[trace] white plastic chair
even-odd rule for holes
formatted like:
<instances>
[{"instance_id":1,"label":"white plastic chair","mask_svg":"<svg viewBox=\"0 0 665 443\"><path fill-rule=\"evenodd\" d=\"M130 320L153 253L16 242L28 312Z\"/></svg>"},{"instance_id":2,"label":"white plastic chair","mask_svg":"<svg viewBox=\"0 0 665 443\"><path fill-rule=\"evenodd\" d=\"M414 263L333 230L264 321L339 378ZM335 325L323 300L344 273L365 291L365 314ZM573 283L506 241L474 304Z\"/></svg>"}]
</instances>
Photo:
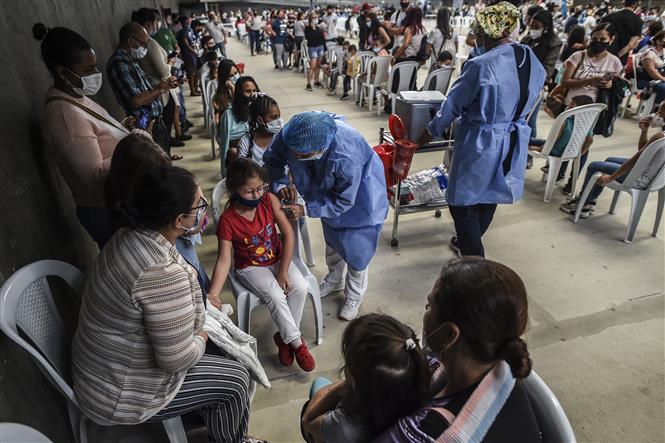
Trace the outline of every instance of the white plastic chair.
<instances>
[{"instance_id":1,"label":"white plastic chair","mask_svg":"<svg viewBox=\"0 0 665 443\"><path fill-rule=\"evenodd\" d=\"M211 80L207 85L204 93L206 97L205 120L211 142L212 158L214 160L216 156L216 131L217 129L214 120L214 115L215 115L213 103L213 98L216 92L219 83L215 80Z\"/></svg>"},{"instance_id":2,"label":"white plastic chair","mask_svg":"<svg viewBox=\"0 0 665 443\"><path fill-rule=\"evenodd\" d=\"M628 97L625 105L622 105L621 116L623 118L631 102L632 97L637 96L641 94L642 90L638 88L637 84L638 70L641 58L645 53L639 52L628 56L632 59L632 68L633 74L630 80L630 91L631 93ZM655 104L656 95L654 91L649 98L643 99L640 95L639 100L639 103L636 112L636 119L640 119L650 114L653 109Z\"/></svg>"},{"instance_id":3,"label":"white plastic chair","mask_svg":"<svg viewBox=\"0 0 665 443\"><path fill-rule=\"evenodd\" d=\"M427 91L432 90L436 90L441 92L445 96L448 91L454 69L455 68L450 67L448 68L443 68L437 69L428 74L427 78L425 80L422 90Z\"/></svg>"},{"instance_id":4,"label":"white plastic chair","mask_svg":"<svg viewBox=\"0 0 665 443\"><path fill-rule=\"evenodd\" d=\"M323 318L319 285L318 281L302 260L300 250L300 242L301 229L303 237L303 245L306 251L311 248L309 241L309 236L306 223L303 223L300 229L296 229L294 223L295 245L292 261L301 272L308 284L308 293L314 307L314 312L316 332L316 341L317 345L321 344L323 339ZM251 312L263 303L260 298L239 282L232 268L228 275L231 288L236 300L238 327L246 333L250 333L250 322ZM224 178L213 189L211 205L214 223L217 225L222 212L221 205L221 200L227 192Z\"/></svg>"},{"instance_id":5,"label":"white plastic chair","mask_svg":"<svg viewBox=\"0 0 665 443\"><path fill-rule=\"evenodd\" d=\"M651 236L656 237L662 217L665 201L665 164L661 166L660 170L648 186L644 189L638 189L637 181L650 165L659 151L665 149L665 139L660 139L646 147L634 166L627 175L623 182L613 181L605 186L614 191L612 202L609 210L609 214L614 214L620 193L625 192L631 196L631 209L624 242L631 243L650 192L658 192L658 203L654 227ZM581 211L586 202L591 191L597 180L603 174L599 172L593 175L581 195L574 218L574 223L578 222Z\"/></svg>"},{"instance_id":6,"label":"white plastic chair","mask_svg":"<svg viewBox=\"0 0 665 443\"><path fill-rule=\"evenodd\" d=\"M576 439L569 421L562 407L557 398L548 386L536 372L532 370L529 376L522 381L522 386L525 388L542 434L543 439L543 443L576 443Z\"/></svg>"},{"instance_id":7,"label":"white plastic chair","mask_svg":"<svg viewBox=\"0 0 665 443\"><path fill-rule=\"evenodd\" d=\"M9 277L0 289L0 330L23 349L27 351L50 382L66 398L72 431L78 443L87 443L87 423L89 419L82 413L74 392L68 382L70 371L69 351L71 344L65 335L65 327L56 307L46 277L52 276L61 278L78 294L82 294L85 278L83 273L75 267L67 263L53 260L43 260L22 267ZM186 443L187 439L180 416L162 422L171 443ZM19 335L19 330L30 339L30 343ZM110 423L97 423L103 426L115 425Z\"/></svg>"},{"instance_id":8,"label":"white plastic chair","mask_svg":"<svg viewBox=\"0 0 665 443\"><path fill-rule=\"evenodd\" d=\"M548 159L548 173L543 173L543 181L547 180L544 198L544 202L550 202L556 182L561 166L564 161L573 161L572 182L575 187L579 174L581 153L587 136L589 132L595 125L600 114L607 106L603 104L591 104L571 109L563 112L556 118L550 130L545 143L541 151L528 151L533 156L539 158L544 158ZM574 124L572 133L569 141L561 157L552 156L550 153L555 143L562 128L569 117L574 117ZM573 187L571 196L575 190Z\"/></svg>"},{"instance_id":9,"label":"white plastic chair","mask_svg":"<svg viewBox=\"0 0 665 443\"><path fill-rule=\"evenodd\" d=\"M308 72L310 64L310 59L308 49L307 41L303 40L301 44L301 52L300 63L302 71L306 76Z\"/></svg>"},{"instance_id":10,"label":"white plastic chair","mask_svg":"<svg viewBox=\"0 0 665 443\"><path fill-rule=\"evenodd\" d=\"M382 83L386 82L389 74L390 64L392 57L390 56L376 56L371 58L367 64L366 71L366 76L364 81L360 80L360 91L359 106L362 107L365 96L368 97L368 104L369 111L372 111L373 102L377 91L380 89ZM365 95L365 91L367 91L367 95Z\"/></svg>"},{"instance_id":11,"label":"white plastic chair","mask_svg":"<svg viewBox=\"0 0 665 443\"><path fill-rule=\"evenodd\" d=\"M359 92L360 88L359 84L360 82L360 75L366 72L367 65L370 59L375 58L375 53L371 51L360 51L357 56L359 59L359 70L357 74L355 74L351 82L352 86L352 90L357 97L361 93Z\"/></svg>"},{"instance_id":12,"label":"white plastic chair","mask_svg":"<svg viewBox=\"0 0 665 443\"><path fill-rule=\"evenodd\" d=\"M391 100L391 113L395 113L396 98L400 92L405 91L412 90L416 80L416 74L420 66L418 62L412 61L405 61L393 65L390 71L386 89L382 90L377 93L379 110L383 109L384 103L384 96ZM395 92L392 91L393 80L395 75L399 71L399 81Z\"/></svg>"},{"instance_id":13,"label":"white plastic chair","mask_svg":"<svg viewBox=\"0 0 665 443\"><path fill-rule=\"evenodd\" d=\"M4 443L52 443L52 441L40 432L26 425L15 423L3 422L5 423L0 423L0 440Z\"/></svg>"}]
</instances>

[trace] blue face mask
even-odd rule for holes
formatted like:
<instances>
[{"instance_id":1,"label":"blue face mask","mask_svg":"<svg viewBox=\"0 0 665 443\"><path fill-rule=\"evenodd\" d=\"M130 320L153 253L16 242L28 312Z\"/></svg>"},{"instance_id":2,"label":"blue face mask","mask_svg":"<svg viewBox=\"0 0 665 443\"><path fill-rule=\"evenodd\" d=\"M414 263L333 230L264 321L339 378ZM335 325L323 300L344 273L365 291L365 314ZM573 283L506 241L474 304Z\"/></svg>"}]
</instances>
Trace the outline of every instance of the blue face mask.
<instances>
[{"instance_id":1,"label":"blue face mask","mask_svg":"<svg viewBox=\"0 0 665 443\"><path fill-rule=\"evenodd\" d=\"M479 46L476 42L476 47L475 47L477 55L479 56L487 52L484 46Z\"/></svg>"},{"instance_id":2,"label":"blue face mask","mask_svg":"<svg viewBox=\"0 0 665 443\"><path fill-rule=\"evenodd\" d=\"M325 150L322 150L318 152L314 156L306 158L299 158L300 161L311 161L320 160L325 152Z\"/></svg>"},{"instance_id":3,"label":"blue face mask","mask_svg":"<svg viewBox=\"0 0 665 443\"><path fill-rule=\"evenodd\" d=\"M248 200L250 199L245 199L239 195L237 194L233 194L233 200L239 204L250 208L257 208L260 203L263 197L256 199Z\"/></svg>"}]
</instances>

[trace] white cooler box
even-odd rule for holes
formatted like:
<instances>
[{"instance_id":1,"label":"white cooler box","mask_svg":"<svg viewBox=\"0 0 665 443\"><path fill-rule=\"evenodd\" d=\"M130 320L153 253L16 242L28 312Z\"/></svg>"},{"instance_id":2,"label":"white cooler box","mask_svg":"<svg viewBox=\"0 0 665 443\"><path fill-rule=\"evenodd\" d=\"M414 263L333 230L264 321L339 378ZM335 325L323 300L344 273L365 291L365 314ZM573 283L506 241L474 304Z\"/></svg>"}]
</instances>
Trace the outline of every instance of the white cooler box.
<instances>
[{"instance_id":1,"label":"white cooler box","mask_svg":"<svg viewBox=\"0 0 665 443\"><path fill-rule=\"evenodd\" d=\"M446 98L440 91L403 91L398 94L395 109L395 113L403 120L406 130L407 139L415 141L422 135L428 124L440 108L441 104Z\"/></svg>"}]
</instances>

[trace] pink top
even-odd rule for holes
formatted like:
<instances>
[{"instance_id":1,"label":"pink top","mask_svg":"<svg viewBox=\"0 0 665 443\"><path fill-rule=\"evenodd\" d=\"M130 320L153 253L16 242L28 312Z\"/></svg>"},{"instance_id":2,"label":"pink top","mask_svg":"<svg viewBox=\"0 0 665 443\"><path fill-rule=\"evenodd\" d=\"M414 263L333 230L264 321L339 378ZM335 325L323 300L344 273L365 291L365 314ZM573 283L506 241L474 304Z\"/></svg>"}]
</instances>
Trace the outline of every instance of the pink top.
<instances>
[{"instance_id":1,"label":"pink top","mask_svg":"<svg viewBox=\"0 0 665 443\"><path fill-rule=\"evenodd\" d=\"M51 101L45 105L42 117L42 130L45 144L53 157L70 189L77 206L104 207L104 182L109 170L113 153L118 141L130 133L102 107L87 97L75 98L52 87L47 91L46 97L61 96L75 101L102 116L117 127L112 126L100 120L72 103L60 100Z\"/></svg>"}]
</instances>

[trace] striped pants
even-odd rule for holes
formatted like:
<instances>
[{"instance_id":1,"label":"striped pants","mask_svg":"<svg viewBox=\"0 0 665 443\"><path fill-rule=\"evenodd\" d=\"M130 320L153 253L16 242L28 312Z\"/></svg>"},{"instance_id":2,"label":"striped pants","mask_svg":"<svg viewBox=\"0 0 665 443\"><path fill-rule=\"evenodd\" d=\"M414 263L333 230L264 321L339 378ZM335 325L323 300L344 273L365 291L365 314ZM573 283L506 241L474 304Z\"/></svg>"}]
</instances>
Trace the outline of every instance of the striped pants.
<instances>
[{"instance_id":1,"label":"striped pants","mask_svg":"<svg viewBox=\"0 0 665 443\"><path fill-rule=\"evenodd\" d=\"M212 442L241 442L246 435L248 427L250 401L249 396L249 375L247 369L240 363L230 359L213 355L204 354L198 364L188 370L180 389L171 402L162 410L150 419L150 421L162 421L194 411L198 411L206 423Z\"/></svg>"}]
</instances>

